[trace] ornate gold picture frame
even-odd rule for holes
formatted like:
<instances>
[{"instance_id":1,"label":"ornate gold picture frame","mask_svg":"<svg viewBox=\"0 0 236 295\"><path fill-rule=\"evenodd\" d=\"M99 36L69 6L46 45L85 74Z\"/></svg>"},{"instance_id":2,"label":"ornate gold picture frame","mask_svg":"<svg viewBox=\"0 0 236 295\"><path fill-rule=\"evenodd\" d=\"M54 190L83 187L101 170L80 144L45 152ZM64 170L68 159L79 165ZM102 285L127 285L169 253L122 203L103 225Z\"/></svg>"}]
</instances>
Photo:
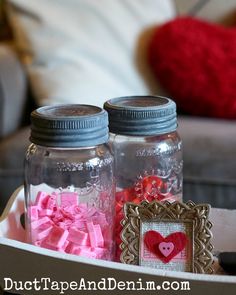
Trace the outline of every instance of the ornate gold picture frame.
<instances>
[{"instance_id":1,"label":"ornate gold picture frame","mask_svg":"<svg viewBox=\"0 0 236 295\"><path fill-rule=\"evenodd\" d=\"M212 251L213 248L211 243L212 235L211 231L212 223L208 220L210 209L210 205L206 204L201 204L197 205L190 200L186 203L178 202L171 203L167 202L162 203L155 201L149 203L145 201L140 204L128 203L124 206L124 218L121 222L123 229L121 233L121 238L122 242L120 246L122 251L121 256L121 262L129 264L147 266L161 269L170 270L185 271L197 273L212 273L213 256Z\"/></svg>"}]
</instances>

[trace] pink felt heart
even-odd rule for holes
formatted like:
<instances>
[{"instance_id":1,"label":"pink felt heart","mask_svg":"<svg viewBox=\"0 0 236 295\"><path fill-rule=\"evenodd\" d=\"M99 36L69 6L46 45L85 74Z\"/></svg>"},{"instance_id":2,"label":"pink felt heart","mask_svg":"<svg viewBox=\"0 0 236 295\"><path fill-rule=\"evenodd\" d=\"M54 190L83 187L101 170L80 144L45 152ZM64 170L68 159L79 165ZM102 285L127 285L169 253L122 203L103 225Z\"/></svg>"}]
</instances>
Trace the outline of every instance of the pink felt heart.
<instances>
[{"instance_id":1,"label":"pink felt heart","mask_svg":"<svg viewBox=\"0 0 236 295\"><path fill-rule=\"evenodd\" d=\"M175 232L171 234L166 237L163 237L159 232L152 230L151 231L147 231L144 236L144 242L146 246L149 251L157 256L163 263L167 263L171 260L179 253L184 249L187 243L187 237L185 233L181 232Z\"/></svg>"},{"instance_id":2,"label":"pink felt heart","mask_svg":"<svg viewBox=\"0 0 236 295\"><path fill-rule=\"evenodd\" d=\"M161 242L158 247L160 251L165 257L169 256L174 249L174 244L171 242Z\"/></svg>"}]
</instances>

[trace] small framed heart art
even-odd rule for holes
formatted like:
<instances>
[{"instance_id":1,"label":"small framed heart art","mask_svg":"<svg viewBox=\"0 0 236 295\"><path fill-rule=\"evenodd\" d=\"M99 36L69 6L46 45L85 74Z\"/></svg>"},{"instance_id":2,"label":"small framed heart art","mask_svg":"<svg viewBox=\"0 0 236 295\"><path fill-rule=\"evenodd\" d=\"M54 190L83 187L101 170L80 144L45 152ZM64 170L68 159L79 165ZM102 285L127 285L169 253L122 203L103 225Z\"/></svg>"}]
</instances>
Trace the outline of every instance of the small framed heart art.
<instances>
[{"instance_id":1,"label":"small framed heart art","mask_svg":"<svg viewBox=\"0 0 236 295\"><path fill-rule=\"evenodd\" d=\"M121 222L123 228L121 234L121 242L120 247L122 251L120 259L124 263L146 266L166 270L184 271L198 273L212 273L213 256L212 251L213 248L211 242L212 236L211 229L212 225L208 218L210 210L210 205L206 204L196 204L191 201L186 203L178 202L171 203L167 202L162 203L155 201L150 203L145 201L138 205L134 203L126 203L124 207L124 218Z\"/></svg>"}]
</instances>

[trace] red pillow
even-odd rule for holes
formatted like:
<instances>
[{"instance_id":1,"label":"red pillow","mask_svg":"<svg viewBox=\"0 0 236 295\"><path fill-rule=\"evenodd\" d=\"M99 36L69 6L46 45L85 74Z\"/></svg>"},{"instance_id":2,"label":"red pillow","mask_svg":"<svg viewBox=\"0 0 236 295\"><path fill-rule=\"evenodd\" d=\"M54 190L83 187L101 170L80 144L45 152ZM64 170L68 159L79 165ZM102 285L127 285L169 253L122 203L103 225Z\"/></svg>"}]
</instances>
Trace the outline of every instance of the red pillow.
<instances>
[{"instance_id":1,"label":"red pillow","mask_svg":"<svg viewBox=\"0 0 236 295\"><path fill-rule=\"evenodd\" d=\"M149 58L150 64L158 80L173 98L176 102L179 109L191 115L210 116L215 117L236 119L236 28L226 28L219 25L207 23L207 22L189 17L184 17L173 20L160 27L156 28L149 46Z\"/></svg>"}]
</instances>

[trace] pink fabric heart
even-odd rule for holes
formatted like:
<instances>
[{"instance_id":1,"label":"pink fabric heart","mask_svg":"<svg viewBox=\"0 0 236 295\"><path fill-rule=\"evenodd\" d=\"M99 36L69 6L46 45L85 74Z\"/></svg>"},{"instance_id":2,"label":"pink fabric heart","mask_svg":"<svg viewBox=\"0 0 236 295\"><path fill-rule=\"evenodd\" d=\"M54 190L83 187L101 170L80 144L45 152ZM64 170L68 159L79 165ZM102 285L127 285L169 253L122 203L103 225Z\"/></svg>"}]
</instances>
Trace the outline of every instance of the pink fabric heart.
<instances>
[{"instance_id":1,"label":"pink fabric heart","mask_svg":"<svg viewBox=\"0 0 236 295\"><path fill-rule=\"evenodd\" d=\"M166 257L170 255L174 249L174 244L171 242L161 242L158 247L159 247L160 252Z\"/></svg>"}]
</instances>

